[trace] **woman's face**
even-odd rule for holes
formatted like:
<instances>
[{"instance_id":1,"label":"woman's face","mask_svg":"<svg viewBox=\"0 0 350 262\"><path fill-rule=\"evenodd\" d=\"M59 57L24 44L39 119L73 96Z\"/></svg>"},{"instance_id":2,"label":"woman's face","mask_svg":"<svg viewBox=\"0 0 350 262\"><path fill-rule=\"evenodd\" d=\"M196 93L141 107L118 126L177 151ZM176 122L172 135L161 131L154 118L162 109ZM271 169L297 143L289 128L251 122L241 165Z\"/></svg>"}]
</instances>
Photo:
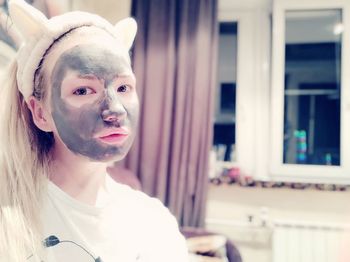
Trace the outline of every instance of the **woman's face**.
<instances>
[{"instance_id":1,"label":"woman's face","mask_svg":"<svg viewBox=\"0 0 350 262\"><path fill-rule=\"evenodd\" d=\"M53 49L46 59L45 66L46 77L45 81L49 88L47 104L51 113L55 143L62 143L71 151L76 154L82 155L92 160L101 162L120 160L126 155L131 146L135 134L139 111L139 104L136 92L135 79L130 66L128 52L106 33L100 29L79 29L68 37L60 41Z\"/></svg>"}]
</instances>

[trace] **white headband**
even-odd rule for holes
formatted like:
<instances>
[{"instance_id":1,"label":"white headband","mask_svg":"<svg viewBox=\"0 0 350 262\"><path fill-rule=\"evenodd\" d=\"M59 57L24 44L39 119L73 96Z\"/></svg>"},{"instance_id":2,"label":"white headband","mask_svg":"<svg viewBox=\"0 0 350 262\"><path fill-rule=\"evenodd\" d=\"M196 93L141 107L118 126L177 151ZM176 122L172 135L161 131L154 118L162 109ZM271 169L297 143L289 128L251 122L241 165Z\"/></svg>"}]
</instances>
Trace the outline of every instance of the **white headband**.
<instances>
[{"instance_id":1,"label":"white headband","mask_svg":"<svg viewBox=\"0 0 350 262\"><path fill-rule=\"evenodd\" d=\"M100 16L84 12L77 11L68 13L48 19L40 11L28 4L23 0L11 0L9 3L9 10L10 16L14 24L23 36L23 42L18 52L17 57L18 66L17 77L18 87L26 101L33 93L34 89L34 75L37 68L46 51L55 40L72 29L84 26L95 26L104 29L117 39L129 50L134 40L137 29L136 21L132 18L127 18L120 21L114 26Z\"/></svg>"}]
</instances>

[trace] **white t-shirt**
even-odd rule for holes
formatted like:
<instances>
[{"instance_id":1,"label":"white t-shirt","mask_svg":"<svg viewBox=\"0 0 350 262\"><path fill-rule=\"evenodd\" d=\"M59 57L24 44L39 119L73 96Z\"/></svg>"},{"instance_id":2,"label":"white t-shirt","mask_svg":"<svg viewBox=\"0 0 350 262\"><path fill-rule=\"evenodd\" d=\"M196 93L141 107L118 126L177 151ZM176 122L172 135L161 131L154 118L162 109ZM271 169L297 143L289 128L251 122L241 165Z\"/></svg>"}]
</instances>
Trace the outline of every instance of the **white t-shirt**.
<instances>
[{"instance_id":1,"label":"white t-shirt","mask_svg":"<svg viewBox=\"0 0 350 262\"><path fill-rule=\"evenodd\" d=\"M127 186L118 184L108 177L107 182L107 189L108 195L103 204L97 207L81 203L67 194L50 181L48 188L48 197L43 209L42 216L44 227L44 233L43 240L51 236L57 237L61 243L46 248L48 258L43 262L91 262L95 261L112 262L188 262L188 256L185 239L180 233L175 219L159 200L152 198L141 192L134 190Z\"/></svg>"}]
</instances>

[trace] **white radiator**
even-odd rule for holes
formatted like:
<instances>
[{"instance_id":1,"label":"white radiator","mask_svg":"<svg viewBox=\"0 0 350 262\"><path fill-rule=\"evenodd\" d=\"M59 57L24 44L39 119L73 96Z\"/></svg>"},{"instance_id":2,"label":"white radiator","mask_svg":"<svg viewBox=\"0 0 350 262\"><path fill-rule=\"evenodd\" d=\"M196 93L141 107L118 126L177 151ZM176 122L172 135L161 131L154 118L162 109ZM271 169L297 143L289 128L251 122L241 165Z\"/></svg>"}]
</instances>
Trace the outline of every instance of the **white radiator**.
<instances>
[{"instance_id":1,"label":"white radiator","mask_svg":"<svg viewBox=\"0 0 350 262\"><path fill-rule=\"evenodd\" d=\"M273 225L272 244L272 262L336 262L339 254L340 241L344 232L350 226L341 224L329 224L293 221L274 221Z\"/></svg>"}]
</instances>

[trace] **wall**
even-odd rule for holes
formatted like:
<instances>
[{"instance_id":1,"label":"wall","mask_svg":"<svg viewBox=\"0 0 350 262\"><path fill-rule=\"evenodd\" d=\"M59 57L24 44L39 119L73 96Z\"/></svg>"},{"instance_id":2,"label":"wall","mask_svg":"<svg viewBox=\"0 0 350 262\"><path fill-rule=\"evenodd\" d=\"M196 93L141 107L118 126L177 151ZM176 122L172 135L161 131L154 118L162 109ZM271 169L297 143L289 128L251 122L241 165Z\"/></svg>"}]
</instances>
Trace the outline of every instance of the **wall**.
<instances>
[{"instance_id":1,"label":"wall","mask_svg":"<svg viewBox=\"0 0 350 262\"><path fill-rule=\"evenodd\" d=\"M98 0L100 1L92 0L71 0L71 8L74 10L79 10L91 12L96 13L102 16L108 20L112 23L115 23L121 19L130 16L131 10L131 0Z\"/></svg>"},{"instance_id":2,"label":"wall","mask_svg":"<svg viewBox=\"0 0 350 262\"><path fill-rule=\"evenodd\" d=\"M350 192L330 191L322 191L314 189L307 189L303 190L284 188L279 188L241 187L234 185L222 185L218 186L210 185L209 190L207 212L207 228L212 231L223 233L233 240L238 247L243 257L243 262L271 262L271 244L272 230L253 225L260 225L262 212L267 213L268 225L273 219L280 220L287 220L316 223L335 224L350 224L350 208L348 204L350 197ZM249 227L248 216L252 216L253 220Z\"/></svg>"}]
</instances>

